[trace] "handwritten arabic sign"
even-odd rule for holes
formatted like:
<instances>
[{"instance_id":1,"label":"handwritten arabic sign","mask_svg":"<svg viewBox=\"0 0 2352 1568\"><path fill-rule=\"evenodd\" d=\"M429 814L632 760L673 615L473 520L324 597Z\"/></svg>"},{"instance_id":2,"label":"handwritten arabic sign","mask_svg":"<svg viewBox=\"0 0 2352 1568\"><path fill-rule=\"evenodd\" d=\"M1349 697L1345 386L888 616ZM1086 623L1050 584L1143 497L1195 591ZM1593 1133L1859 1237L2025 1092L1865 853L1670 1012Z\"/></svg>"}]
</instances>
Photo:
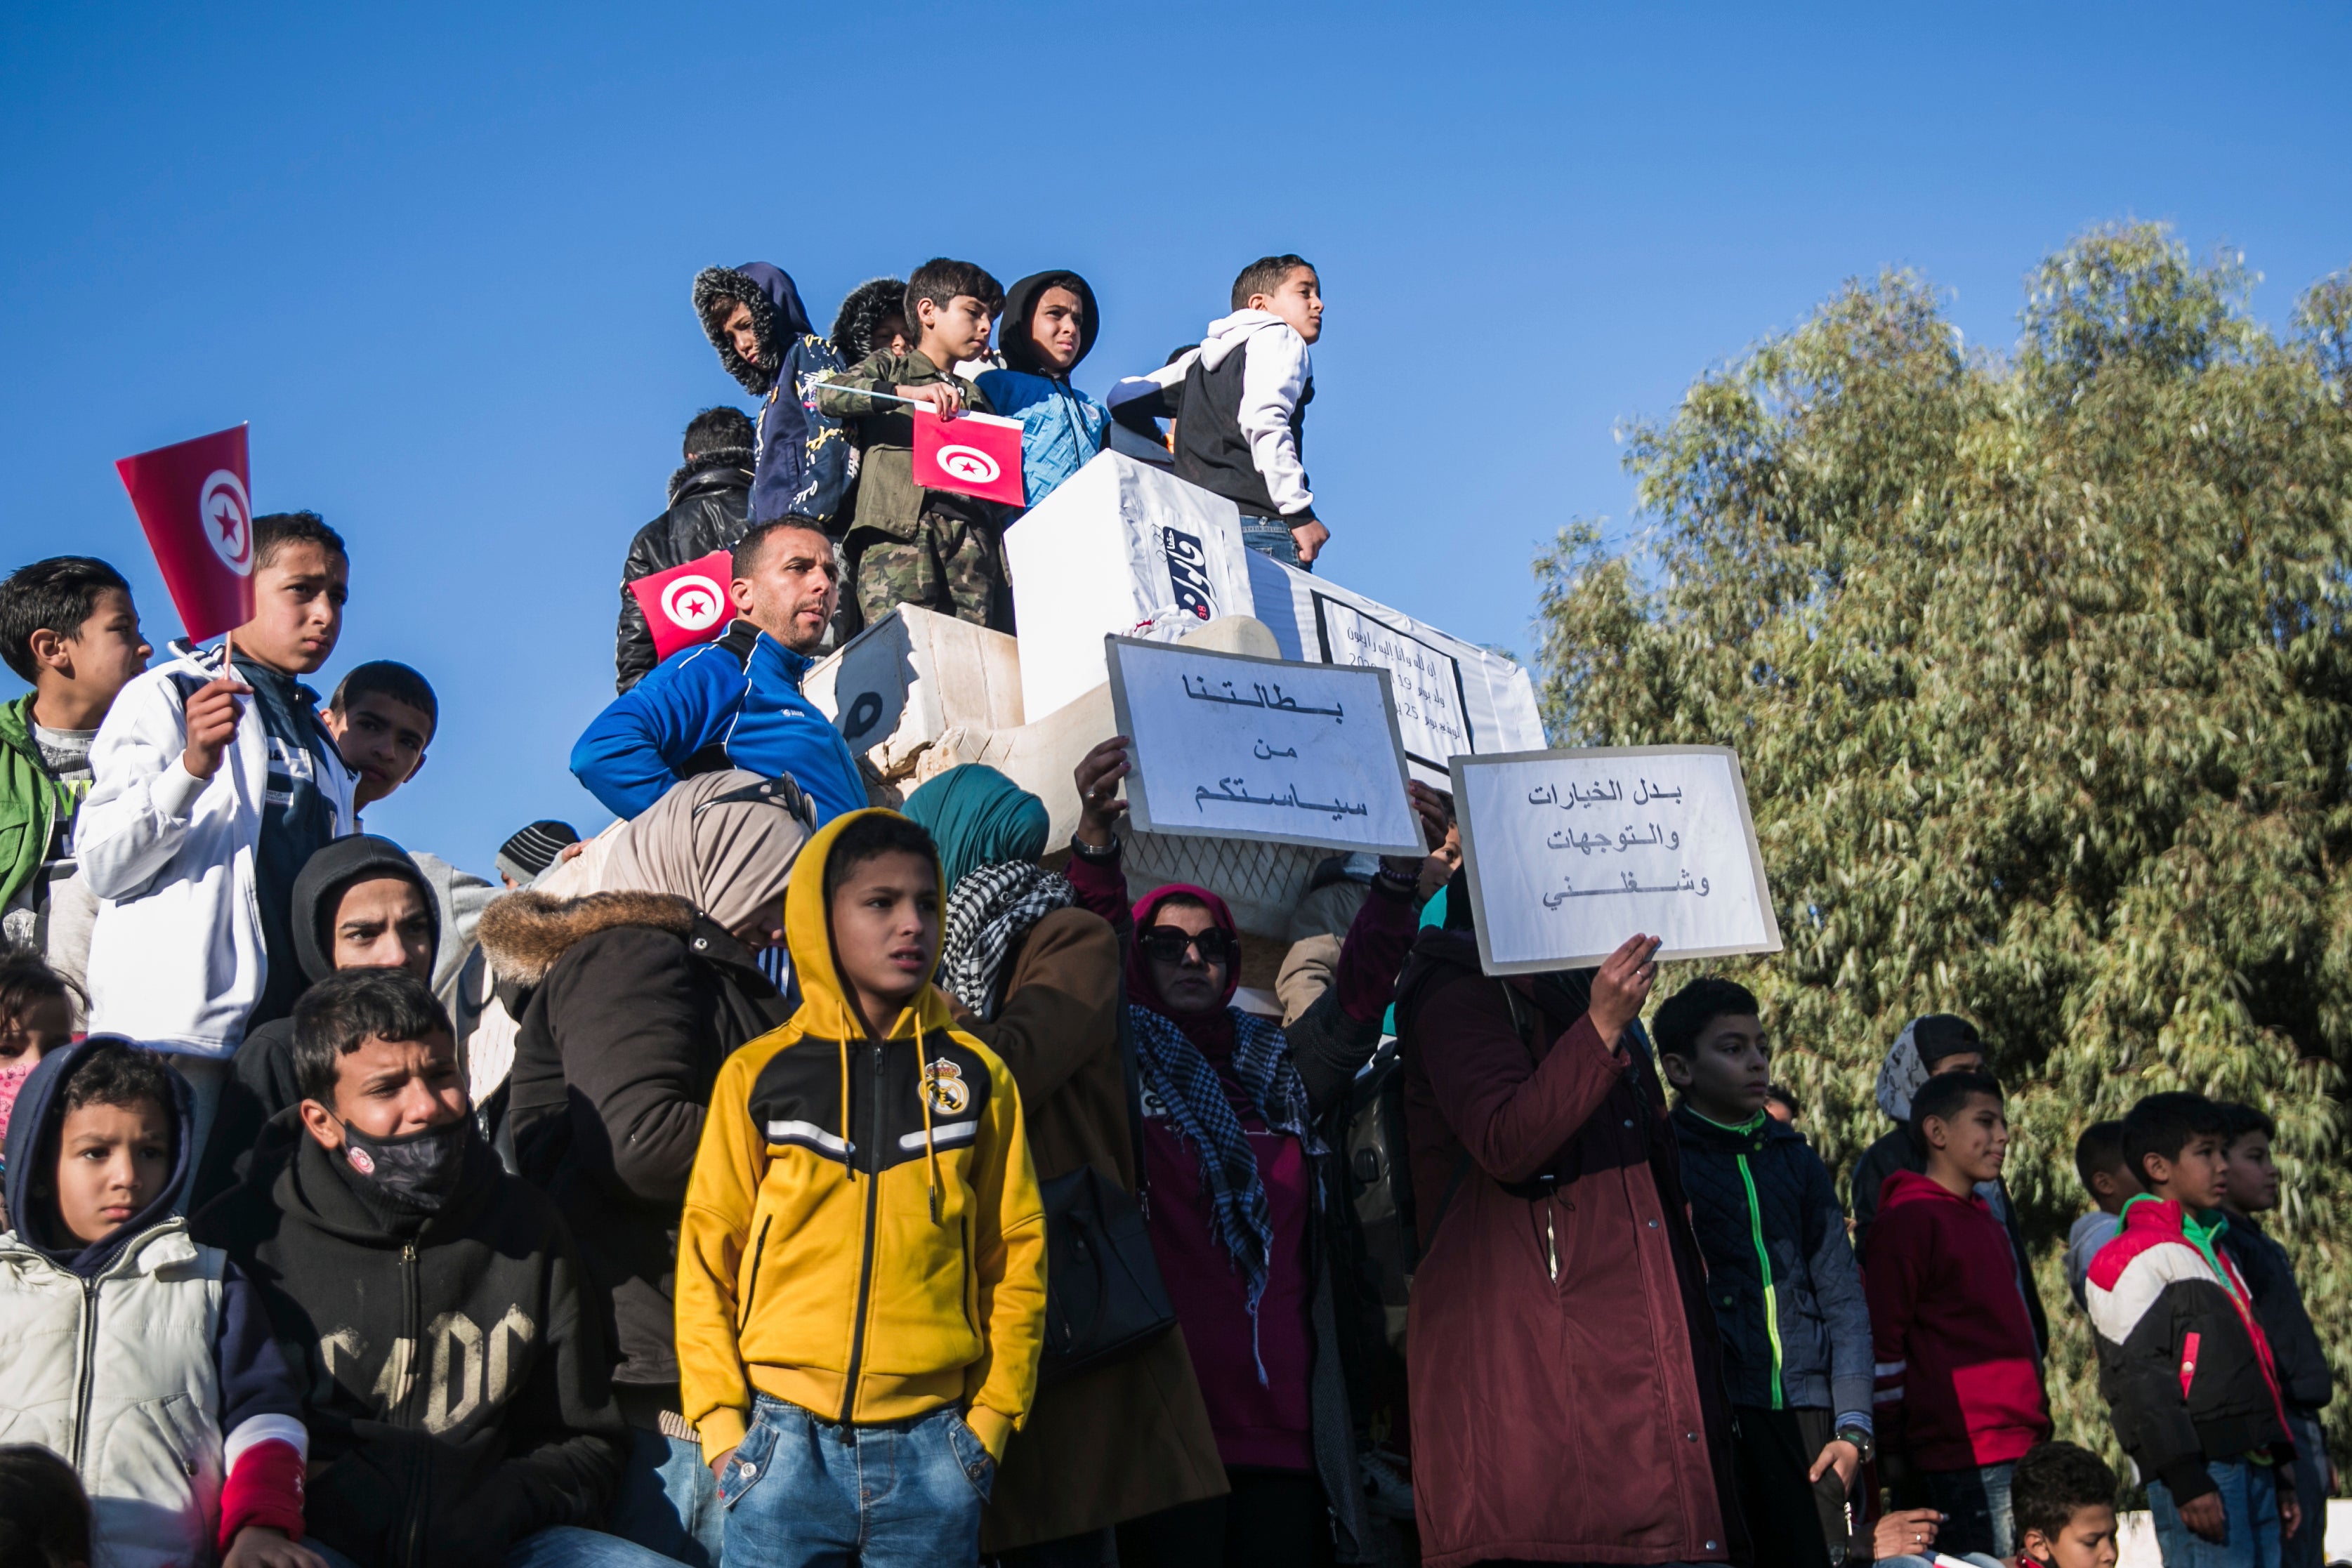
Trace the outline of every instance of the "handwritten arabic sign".
<instances>
[{"instance_id":1,"label":"handwritten arabic sign","mask_svg":"<svg viewBox=\"0 0 2352 1568\"><path fill-rule=\"evenodd\" d=\"M1133 742L1134 769L1126 779L1130 814L1139 831L1154 833L1276 841L1354 851L1403 854L1423 852L1405 790L1405 766L1389 672L1286 662L1112 635L1104 639L1118 726Z\"/></svg>"},{"instance_id":2,"label":"handwritten arabic sign","mask_svg":"<svg viewBox=\"0 0 2352 1568\"><path fill-rule=\"evenodd\" d=\"M1781 945L1736 753L1728 748L1654 747L1566 750L1452 758L1452 775L1485 973L1496 975L1591 967L1638 931L1663 938L1660 959L1696 958L1780 950Z\"/></svg>"}]
</instances>

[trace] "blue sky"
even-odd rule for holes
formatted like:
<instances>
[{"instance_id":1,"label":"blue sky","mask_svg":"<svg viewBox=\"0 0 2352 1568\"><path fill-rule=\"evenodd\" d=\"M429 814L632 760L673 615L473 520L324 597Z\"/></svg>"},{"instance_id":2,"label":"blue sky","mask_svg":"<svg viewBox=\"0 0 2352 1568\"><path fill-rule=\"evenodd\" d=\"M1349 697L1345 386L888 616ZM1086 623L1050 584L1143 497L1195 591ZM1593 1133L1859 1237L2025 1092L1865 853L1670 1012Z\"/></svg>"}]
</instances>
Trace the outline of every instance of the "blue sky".
<instances>
[{"instance_id":1,"label":"blue sky","mask_svg":"<svg viewBox=\"0 0 2352 1568\"><path fill-rule=\"evenodd\" d=\"M179 631L110 465L118 456L248 419L257 506L317 508L352 540L353 594L341 648L319 684L368 656L415 663L442 693L444 727L416 783L370 814L370 827L483 871L501 837L532 817L606 820L563 767L572 738L609 695L617 565L631 532L656 512L690 413L740 396L695 326L687 290L698 267L766 258L788 268L823 319L850 286L943 252L977 260L1005 280L1049 265L1087 274L1106 318L1080 382L1097 390L1199 336L1243 261L1288 248L1318 263L1329 305L1307 446L1337 580L1471 638L1530 651L1531 557L1573 515L1628 517L1616 425L1669 411L1693 376L1801 317L1845 277L1909 265L1935 280L1972 342L2009 342L2026 269L2084 226L2126 215L2167 220L2200 252L2228 243L2266 276L2257 308L2279 320L2305 283L2352 262L2352 12L2341 7L932 6L12 7L0 26L0 563L85 550L126 569L152 632Z\"/></svg>"}]
</instances>

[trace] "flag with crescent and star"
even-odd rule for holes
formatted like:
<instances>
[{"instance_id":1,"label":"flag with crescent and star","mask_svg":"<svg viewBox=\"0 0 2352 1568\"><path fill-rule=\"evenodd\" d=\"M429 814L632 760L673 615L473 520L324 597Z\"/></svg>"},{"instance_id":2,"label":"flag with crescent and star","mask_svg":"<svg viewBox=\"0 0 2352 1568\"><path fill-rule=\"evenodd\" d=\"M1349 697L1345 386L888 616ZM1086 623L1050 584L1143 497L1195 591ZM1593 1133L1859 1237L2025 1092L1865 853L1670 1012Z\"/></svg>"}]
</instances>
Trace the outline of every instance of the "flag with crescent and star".
<instances>
[{"instance_id":1,"label":"flag with crescent and star","mask_svg":"<svg viewBox=\"0 0 2352 1568\"><path fill-rule=\"evenodd\" d=\"M121 459L116 464L190 641L199 643L240 625L253 616L255 553L247 458L247 425L241 425Z\"/></svg>"}]
</instances>

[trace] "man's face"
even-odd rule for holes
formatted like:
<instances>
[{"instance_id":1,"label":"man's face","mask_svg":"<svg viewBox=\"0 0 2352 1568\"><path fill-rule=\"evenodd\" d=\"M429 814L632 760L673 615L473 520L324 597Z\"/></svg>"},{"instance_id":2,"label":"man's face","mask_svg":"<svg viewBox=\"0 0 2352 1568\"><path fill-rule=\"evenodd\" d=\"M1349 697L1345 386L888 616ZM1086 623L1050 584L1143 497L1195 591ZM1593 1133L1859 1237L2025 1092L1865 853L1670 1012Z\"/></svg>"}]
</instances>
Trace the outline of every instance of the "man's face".
<instances>
[{"instance_id":1,"label":"man's face","mask_svg":"<svg viewBox=\"0 0 2352 1568\"><path fill-rule=\"evenodd\" d=\"M2003 1166L2009 1136L2003 1099L1989 1093L1975 1093L1949 1118L1927 1118L1921 1125L1927 1140L1973 1184L1997 1180Z\"/></svg>"},{"instance_id":2,"label":"man's face","mask_svg":"<svg viewBox=\"0 0 2352 1568\"><path fill-rule=\"evenodd\" d=\"M2115 1568L2119 1560L2118 1520L2112 1505L2096 1504L2076 1510L2054 1539L2037 1529L2028 1529L2020 1543L2024 1554L2033 1562L2050 1564L2052 1568Z\"/></svg>"},{"instance_id":3,"label":"man's face","mask_svg":"<svg viewBox=\"0 0 2352 1568\"><path fill-rule=\"evenodd\" d=\"M746 362L756 366L761 363L761 356L752 313L747 304L738 300L722 324L722 329L731 340L737 354Z\"/></svg>"},{"instance_id":4,"label":"man's face","mask_svg":"<svg viewBox=\"0 0 2352 1568\"><path fill-rule=\"evenodd\" d=\"M2224 1150L2225 1183L2230 1204L2247 1214L2268 1212L2279 1207L2280 1177L2268 1135L2258 1131L2244 1134Z\"/></svg>"},{"instance_id":5,"label":"man's face","mask_svg":"<svg viewBox=\"0 0 2352 1568\"><path fill-rule=\"evenodd\" d=\"M1139 937L1155 987L1172 1016L1188 1017L1209 1013L1223 1005L1234 955L1229 937L1208 909L1196 904L1169 904L1156 911L1151 927Z\"/></svg>"},{"instance_id":6,"label":"man's face","mask_svg":"<svg viewBox=\"0 0 2352 1568\"><path fill-rule=\"evenodd\" d=\"M1301 266L1292 268L1274 293L1252 295L1248 306L1268 311L1289 324L1308 344L1318 340L1324 306L1319 291L1319 279L1312 268Z\"/></svg>"},{"instance_id":7,"label":"man's face","mask_svg":"<svg viewBox=\"0 0 2352 1568\"><path fill-rule=\"evenodd\" d=\"M430 984L436 940L433 917L421 889L412 880L398 876L381 876L352 882L339 894L331 936L331 955L335 969L402 967Z\"/></svg>"},{"instance_id":8,"label":"man's face","mask_svg":"<svg viewBox=\"0 0 2352 1568\"><path fill-rule=\"evenodd\" d=\"M2219 1207L2228 1193L2226 1163L2219 1134L2192 1134L2171 1161L2157 1155L2147 1155L2145 1162L2152 1194L2194 1211L2205 1211Z\"/></svg>"},{"instance_id":9,"label":"man's face","mask_svg":"<svg viewBox=\"0 0 2352 1568\"><path fill-rule=\"evenodd\" d=\"M1083 336L1084 310L1080 297L1070 288L1056 287L1046 289L1040 298L1032 316L1030 331L1040 361L1053 374L1065 375L1076 362Z\"/></svg>"},{"instance_id":10,"label":"man's face","mask_svg":"<svg viewBox=\"0 0 2352 1568\"><path fill-rule=\"evenodd\" d=\"M797 653L811 653L820 646L833 614L838 590L837 568L831 541L813 528L779 528L767 534L748 575L733 579L730 592L738 613Z\"/></svg>"},{"instance_id":11,"label":"man's face","mask_svg":"<svg viewBox=\"0 0 2352 1568\"><path fill-rule=\"evenodd\" d=\"M331 655L339 637L347 589L348 563L344 557L308 539L281 543L254 573L255 611L252 618L234 632L235 648L278 670L290 674L308 674L320 668Z\"/></svg>"},{"instance_id":12,"label":"man's face","mask_svg":"<svg viewBox=\"0 0 2352 1568\"><path fill-rule=\"evenodd\" d=\"M143 1209L162 1190L171 1173L172 1137L170 1122L163 1108L148 1099L131 1105L88 1103L67 1113L60 1130L57 1186L61 1218L68 1230L84 1244L100 1241Z\"/></svg>"},{"instance_id":13,"label":"man's face","mask_svg":"<svg viewBox=\"0 0 2352 1568\"><path fill-rule=\"evenodd\" d=\"M356 806L361 810L393 793L422 768L433 732L433 720L416 707L380 692L369 692L351 700L341 710L330 707L321 716L345 764L360 774L354 795Z\"/></svg>"},{"instance_id":14,"label":"man's face","mask_svg":"<svg viewBox=\"0 0 2352 1568\"><path fill-rule=\"evenodd\" d=\"M908 852L892 852L869 858L853 868L835 892L831 903L834 946L844 977L857 991L893 1009L902 1007L923 987L940 946L941 915L937 871L931 862Z\"/></svg>"},{"instance_id":15,"label":"man's face","mask_svg":"<svg viewBox=\"0 0 2352 1568\"><path fill-rule=\"evenodd\" d=\"M940 351L938 369L950 371L956 362L975 359L986 352L992 323L992 312L974 296L958 295L942 307L936 301L918 300L917 309L923 333Z\"/></svg>"},{"instance_id":16,"label":"man's face","mask_svg":"<svg viewBox=\"0 0 2352 1568\"><path fill-rule=\"evenodd\" d=\"M29 641L36 662L71 686L77 695L102 706L110 704L124 685L145 669L153 649L142 635L138 615L128 592L109 588L99 592L92 612L68 637L52 631L37 632Z\"/></svg>"},{"instance_id":17,"label":"man's face","mask_svg":"<svg viewBox=\"0 0 2352 1568\"><path fill-rule=\"evenodd\" d=\"M331 1107L308 1098L300 1103L301 1119L313 1138L330 1152L342 1149L344 1122L373 1139L402 1137L454 1122L470 1111L465 1085L457 1066L454 1040L444 1032L417 1040L388 1041L373 1036L352 1051L340 1056Z\"/></svg>"},{"instance_id":18,"label":"man's face","mask_svg":"<svg viewBox=\"0 0 2352 1568\"><path fill-rule=\"evenodd\" d=\"M1742 1123L1764 1107L1769 1082L1769 1049L1760 1020L1753 1015L1722 1015L1709 1020L1697 1033L1689 1057L1663 1053L1661 1060L1670 1081L1700 1115L1727 1124Z\"/></svg>"}]
</instances>

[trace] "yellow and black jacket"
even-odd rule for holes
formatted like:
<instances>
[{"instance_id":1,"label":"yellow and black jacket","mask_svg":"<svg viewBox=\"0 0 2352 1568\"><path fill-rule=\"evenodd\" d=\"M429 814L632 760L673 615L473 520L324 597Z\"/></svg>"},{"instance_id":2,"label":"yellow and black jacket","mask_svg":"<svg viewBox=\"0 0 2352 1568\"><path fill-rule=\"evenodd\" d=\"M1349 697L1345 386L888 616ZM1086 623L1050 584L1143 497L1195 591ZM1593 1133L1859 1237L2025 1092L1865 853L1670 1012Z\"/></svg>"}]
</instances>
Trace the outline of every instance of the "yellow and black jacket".
<instances>
[{"instance_id":1,"label":"yellow and black jacket","mask_svg":"<svg viewBox=\"0 0 2352 1568\"><path fill-rule=\"evenodd\" d=\"M685 1417L698 1425L707 1458L733 1448L746 1433L754 1393L764 1393L835 1421L877 1424L955 1404L994 1458L1025 1417L1034 1389L1045 1296L1044 1218L1014 1082L1001 1059L953 1025L939 991L928 982L879 1042L868 1037L836 969L823 871L841 832L861 811L831 821L802 852L786 900L786 933L804 1000L786 1024L743 1045L720 1070L690 1178L680 1231L677 1277L677 1343Z\"/></svg>"}]
</instances>

